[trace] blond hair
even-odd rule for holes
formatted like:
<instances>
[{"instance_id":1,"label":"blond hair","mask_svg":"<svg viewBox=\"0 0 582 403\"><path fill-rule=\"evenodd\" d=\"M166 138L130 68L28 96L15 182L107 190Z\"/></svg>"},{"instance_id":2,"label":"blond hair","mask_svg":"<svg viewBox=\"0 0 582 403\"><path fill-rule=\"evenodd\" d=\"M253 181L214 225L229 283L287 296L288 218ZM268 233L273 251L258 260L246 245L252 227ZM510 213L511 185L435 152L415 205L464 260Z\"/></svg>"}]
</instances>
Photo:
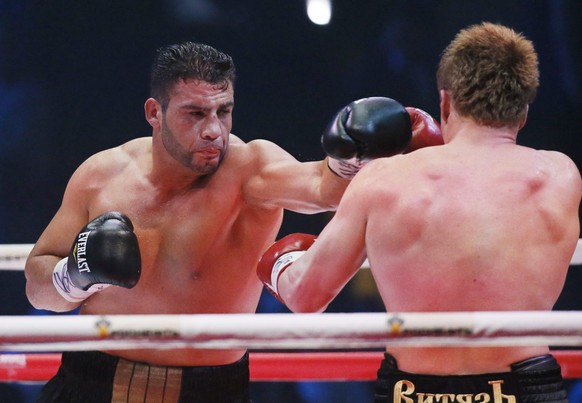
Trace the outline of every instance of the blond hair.
<instances>
[{"instance_id":1,"label":"blond hair","mask_svg":"<svg viewBox=\"0 0 582 403\"><path fill-rule=\"evenodd\" d=\"M527 107L535 98L539 84L538 58L532 42L510 28L500 25L486 22L461 30L443 52L437 73L437 88L449 91L456 110L463 116L468 117L481 124L497 127L519 124L527 113Z\"/></svg>"}]
</instances>

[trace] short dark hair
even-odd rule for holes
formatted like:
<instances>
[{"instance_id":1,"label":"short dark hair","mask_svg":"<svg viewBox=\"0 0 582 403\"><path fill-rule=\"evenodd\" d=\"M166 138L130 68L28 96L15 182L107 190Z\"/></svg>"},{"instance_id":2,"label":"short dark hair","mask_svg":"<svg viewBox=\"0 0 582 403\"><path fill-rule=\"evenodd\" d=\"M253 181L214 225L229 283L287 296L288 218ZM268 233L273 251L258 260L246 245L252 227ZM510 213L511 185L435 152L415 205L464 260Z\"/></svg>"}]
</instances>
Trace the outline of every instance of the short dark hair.
<instances>
[{"instance_id":1,"label":"short dark hair","mask_svg":"<svg viewBox=\"0 0 582 403\"><path fill-rule=\"evenodd\" d=\"M159 48L151 69L150 86L150 96L160 102L163 110L165 110L169 102L170 91L179 80L194 79L214 84L225 89L230 85L234 85L236 74L235 66L232 57L208 45L190 41Z\"/></svg>"},{"instance_id":2,"label":"short dark hair","mask_svg":"<svg viewBox=\"0 0 582 403\"><path fill-rule=\"evenodd\" d=\"M538 58L532 42L510 28L497 24L486 22L461 30L444 51L441 58L437 74L438 90L444 89L449 92L456 109L463 116L468 117L481 124L496 127L518 124L527 112L527 107L535 98L539 82Z\"/></svg>"}]
</instances>

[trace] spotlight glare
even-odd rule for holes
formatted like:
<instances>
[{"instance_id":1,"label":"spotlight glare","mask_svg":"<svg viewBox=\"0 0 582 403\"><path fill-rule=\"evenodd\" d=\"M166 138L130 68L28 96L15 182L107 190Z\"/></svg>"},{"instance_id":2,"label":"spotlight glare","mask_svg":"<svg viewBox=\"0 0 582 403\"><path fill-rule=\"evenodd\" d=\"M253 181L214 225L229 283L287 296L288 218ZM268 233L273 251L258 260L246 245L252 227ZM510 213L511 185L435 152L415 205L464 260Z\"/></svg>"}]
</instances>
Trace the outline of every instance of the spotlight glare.
<instances>
[{"instance_id":1,"label":"spotlight glare","mask_svg":"<svg viewBox=\"0 0 582 403\"><path fill-rule=\"evenodd\" d=\"M307 14L309 18L314 24L321 25L328 25L331 19L332 8L331 4L331 0L306 0L306 4Z\"/></svg>"}]
</instances>

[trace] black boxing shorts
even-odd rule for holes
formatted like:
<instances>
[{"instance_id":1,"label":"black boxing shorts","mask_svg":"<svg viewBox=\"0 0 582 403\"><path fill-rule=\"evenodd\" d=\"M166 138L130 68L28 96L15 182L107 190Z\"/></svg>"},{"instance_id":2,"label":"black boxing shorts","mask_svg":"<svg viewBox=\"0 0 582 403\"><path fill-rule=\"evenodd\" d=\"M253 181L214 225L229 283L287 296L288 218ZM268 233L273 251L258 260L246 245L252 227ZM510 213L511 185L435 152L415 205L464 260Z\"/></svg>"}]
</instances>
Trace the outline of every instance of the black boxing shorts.
<instances>
[{"instance_id":1,"label":"black boxing shorts","mask_svg":"<svg viewBox=\"0 0 582 403\"><path fill-rule=\"evenodd\" d=\"M100 352L63 352L61 365L57 373L44 387L37 402L76 403L134 402L197 403L219 402L224 403L250 403L249 386L250 380L248 354L233 364L216 366L184 367L175 367L153 366L143 363L130 361Z\"/></svg>"},{"instance_id":2,"label":"black boxing shorts","mask_svg":"<svg viewBox=\"0 0 582 403\"><path fill-rule=\"evenodd\" d=\"M563 384L560 366L552 355L544 355L527 359L511 365L511 372L469 375L429 375L408 373L398 370L396 359L389 354L385 354L379 370L375 391L375 403L410 403L548 403L568 403L567 394Z\"/></svg>"}]
</instances>

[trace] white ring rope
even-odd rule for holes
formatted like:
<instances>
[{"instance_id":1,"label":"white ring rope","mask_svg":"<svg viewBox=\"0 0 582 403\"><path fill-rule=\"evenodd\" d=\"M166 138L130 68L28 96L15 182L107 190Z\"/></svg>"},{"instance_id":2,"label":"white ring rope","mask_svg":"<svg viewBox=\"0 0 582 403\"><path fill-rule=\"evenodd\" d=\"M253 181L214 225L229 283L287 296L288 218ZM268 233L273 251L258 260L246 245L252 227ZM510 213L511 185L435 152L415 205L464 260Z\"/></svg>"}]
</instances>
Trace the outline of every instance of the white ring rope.
<instances>
[{"instance_id":1,"label":"white ring rope","mask_svg":"<svg viewBox=\"0 0 582 403\"><path fill-rule=\"evenodd\" d=\"M25 262L34 244L4 244L0 246L0 271L11 270L20 271L24 269ZM582 265L582 239L579 239L571 261L571 265ZM369 268L369 264L367 260L363 264L362 268Z\"/></svg>"},{"instance_id":2,"label":"white ring rope","mask_svg":"<svg viewBox=\"0 0 582 403\"><path fill-rule=\"evenodd\" d=\"M328 349L383 348L387 346L520 346L527 345L582 346L582 311L504 311L498 312L369 313L283 314L210 314L188 315L68 315L38 316L0 316L0 351L22 351L39 352L103 349L172 348L236 348L256 350L267 349Z\"/></svg>"},{"instance_id":3,"label":"white ring rope","mask_svg":"<svg viewBox=\"0 0 582 403\"><path fill-rule=\"evenodd\" d=\"M6 271L7 270L17 270L15 271L23 270L25 262L34 244L4 244L0 246L0 270Z\"/></svg>"}]
</instances>

